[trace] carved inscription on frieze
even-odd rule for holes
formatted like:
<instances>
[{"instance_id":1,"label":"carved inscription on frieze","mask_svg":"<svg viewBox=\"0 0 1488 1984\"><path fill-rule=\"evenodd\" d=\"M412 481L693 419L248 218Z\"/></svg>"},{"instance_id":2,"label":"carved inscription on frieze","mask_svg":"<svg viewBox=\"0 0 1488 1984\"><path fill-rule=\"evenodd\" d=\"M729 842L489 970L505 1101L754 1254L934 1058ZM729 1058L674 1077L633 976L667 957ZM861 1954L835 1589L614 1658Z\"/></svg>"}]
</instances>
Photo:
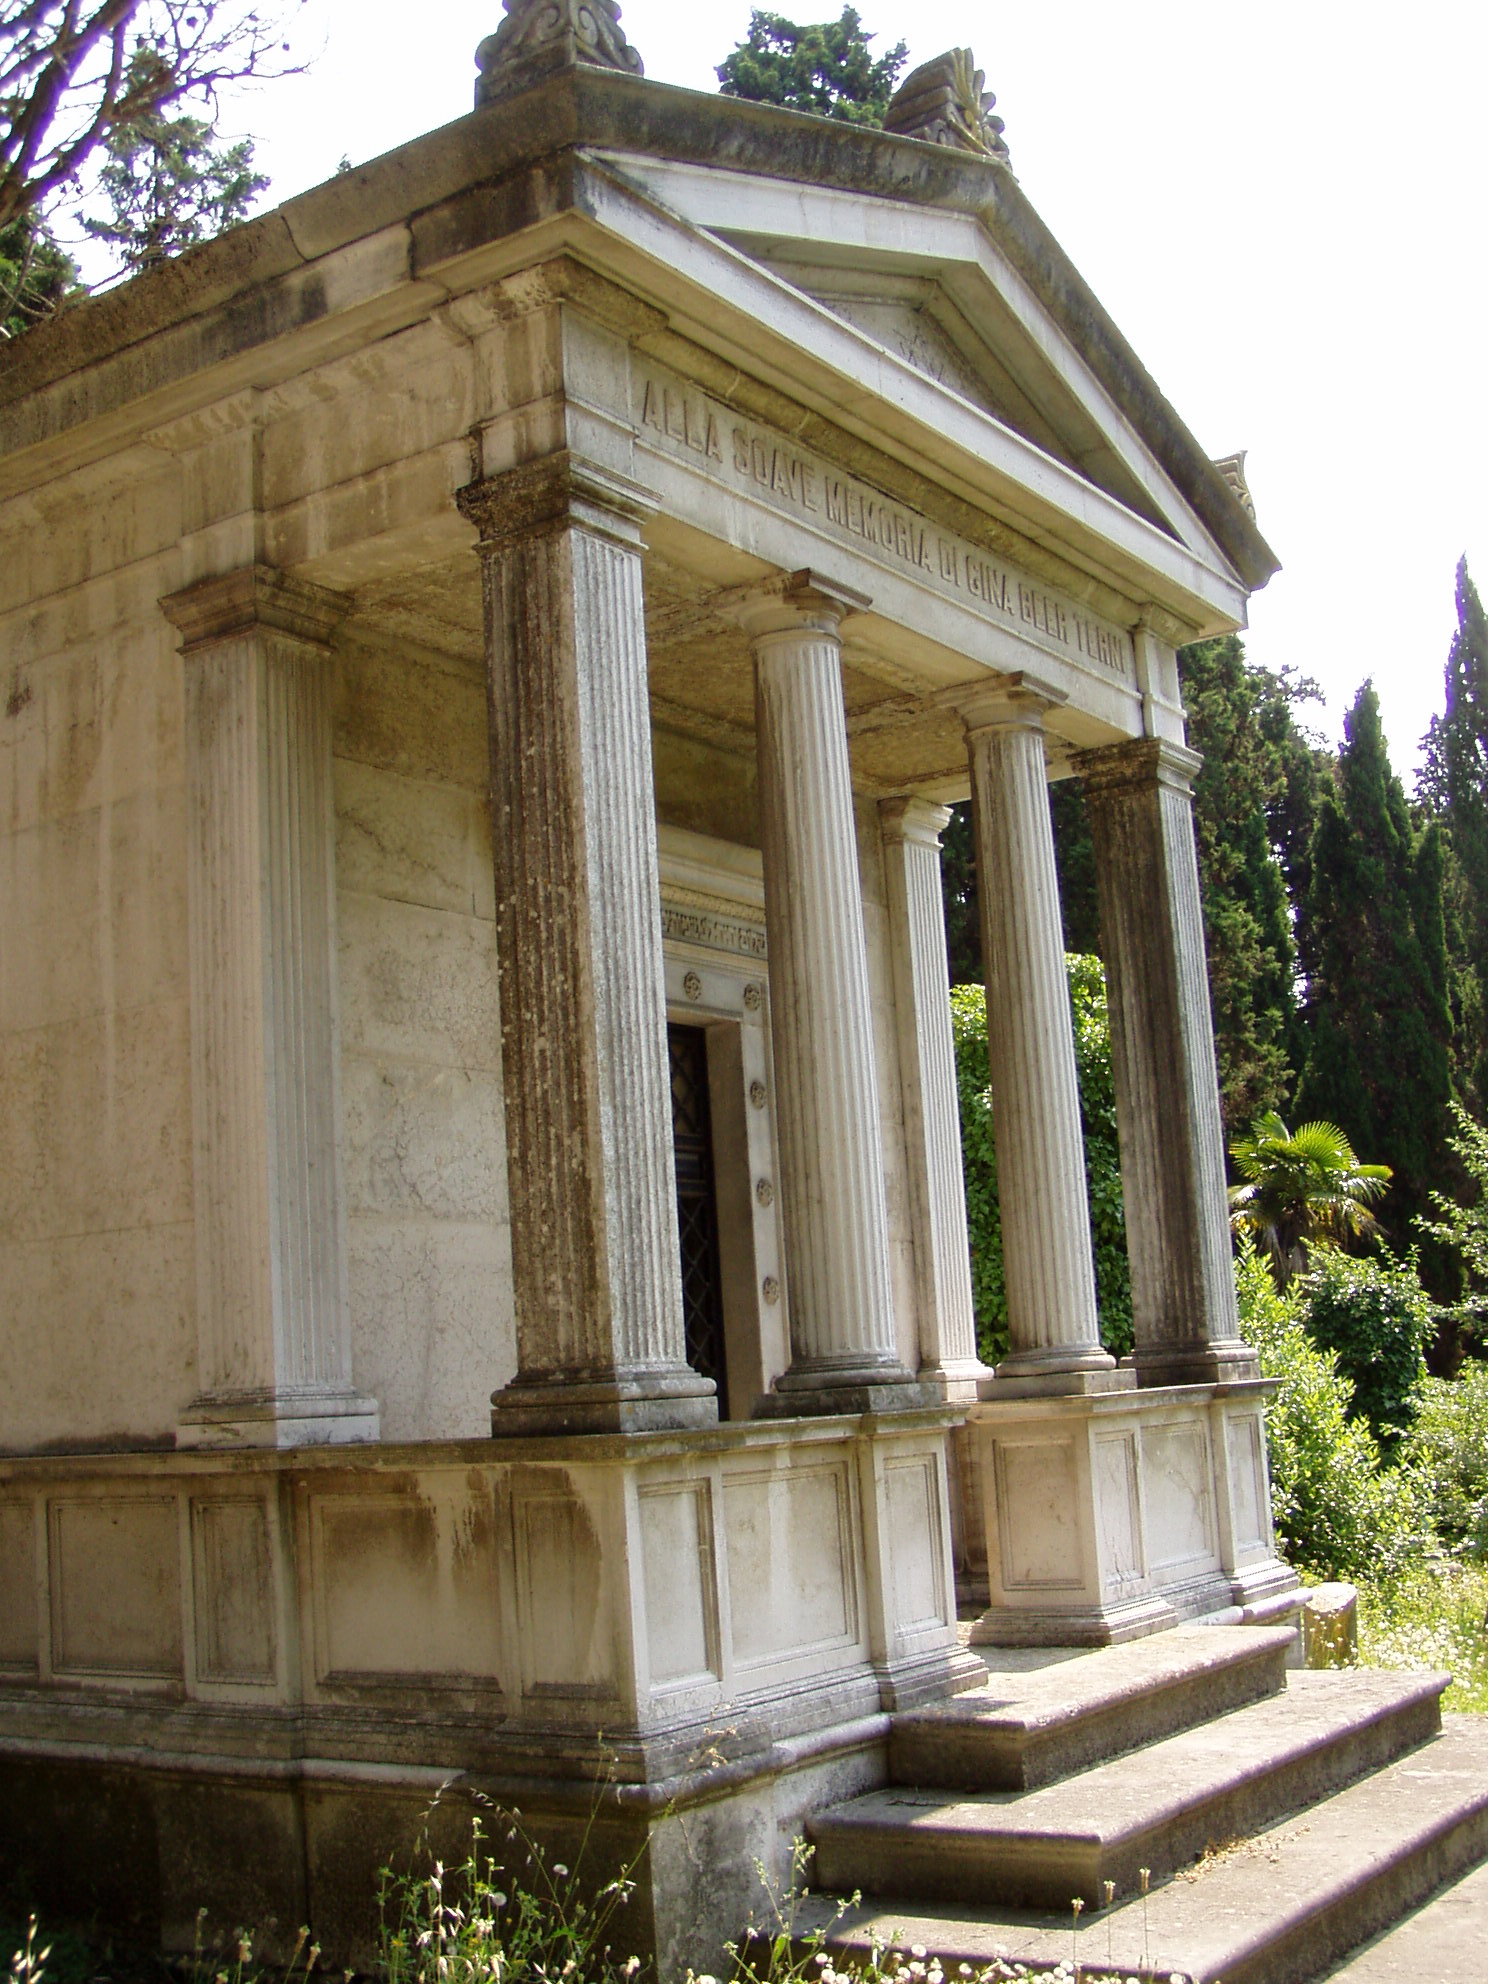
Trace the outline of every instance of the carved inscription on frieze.
<instances>
[{"instance_id":1,"label":"carved inscription on frieze","mask_svg":"<svg viewBox=\"0 0 1488 1984\"><path fill-rule=\"evenodd\" d=\"M1076 602L1034 580L838 468L677 380L650 368L638 377L642 441L684 458L722 483L747 487L779 509L809 519L814 526L868 549L879 561L903 568L937 591L1079 663L1131 681L1135 672L1130 634L1095 617Z\"/></svg>"}]
</instances>

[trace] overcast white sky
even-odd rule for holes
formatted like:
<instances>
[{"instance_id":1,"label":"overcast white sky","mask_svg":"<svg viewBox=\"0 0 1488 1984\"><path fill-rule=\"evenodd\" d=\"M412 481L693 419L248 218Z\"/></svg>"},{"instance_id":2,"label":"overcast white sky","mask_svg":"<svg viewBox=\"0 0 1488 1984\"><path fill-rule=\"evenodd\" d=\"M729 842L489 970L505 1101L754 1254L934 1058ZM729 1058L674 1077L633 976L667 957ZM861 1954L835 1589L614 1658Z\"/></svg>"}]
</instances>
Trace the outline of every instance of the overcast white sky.
<instances>
[{"instance_id":1,"label":"overcast white sky","mask_svg":"<svg viewBox=\"0 0 1488 1984\"><path fill-rule=\"evenodd\" d=\"M859 0L865 25L886 46L905 37L913 64L967 42L996 92L1020 183L1208 453L1245 449L1258 518L1284 569L1253 602L1250 656L1273 666L1289 661L1320 680L1328 700L1313 718L1333 739L1359 682L1375 677L1397 768L1408 773L1430 714L1440 707L1456 560L1463 551L1488 588L1488 394L1484 394L1488 11L1479 0L1426 0L1388 9L1373 0L1033 0L991 8L966 0ZM360 163L470 108L475 44L502 19L501 0L306 0L305 45L324 44L308 78L271 85L226 107L223 127L252 134L278 200L329 177L344 153ZM714 67L746 31L750 6L731 0L623 0L623 24L654 80L715 89ZM776 0L776 10L802 20L836 17L833 0Z\"/></svg>"}]
</instances>

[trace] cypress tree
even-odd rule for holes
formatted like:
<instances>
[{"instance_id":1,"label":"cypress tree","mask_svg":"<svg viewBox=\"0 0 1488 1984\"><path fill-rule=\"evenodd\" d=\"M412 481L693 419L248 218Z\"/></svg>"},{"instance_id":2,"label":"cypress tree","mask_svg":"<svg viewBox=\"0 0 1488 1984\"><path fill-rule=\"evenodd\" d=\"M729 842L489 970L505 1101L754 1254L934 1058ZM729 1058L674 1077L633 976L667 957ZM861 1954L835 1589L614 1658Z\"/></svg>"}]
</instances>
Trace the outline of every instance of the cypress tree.
<instances>
[{"instance_id":1,"label":"cypress tree","mask_svg":"<svg viewBox=\"0 0 1488 1984\"><path fill-rule=\"evenodd\" d=\"M1286 1046L1293 1018L1293 949L1284 876L1273 841L1273 818L1287 792L1282 749L1295 741L1287 697L1274 678L1247 665L1239 637L1228 636L1190 645L1178 654L1190 743L1204 758L1195 785L1195 819L1222 1106L1227 1129L1238 1134L1263 1112L1284 1107L1293 1077Z\"/></svg>"},{"instance_id":2,"label":"cypress tree","mask_svg":"<svg viewBox=\"0 0 1488 1984\"><path fill-rule=\"evenodd\" d=\"M1456 570L1457 624L1445 668L1445 708L1442 717L1433 718L1424 742L1425 761L1417 790L1422 802L1446 832L1442 851L1448 984L1454 1031L1455 1061L1459 1084L1481 1115L1488 1113L1488 619L1463 557Z\"/></svg>"},{"instance_id":3,"label":"cypress tree","mask_svg":"<svg viewBox=\"0 0 1488 1984\"><path fill-rule=\"evenodd\" d=\"M1414 1236L1414 1220L1429 1209L1431 1191L1450 1175L1451 1092L1440 832L1433 824L1418 834L1389 760L1374 686L1366 681L1345 721L1345 740L1334 785L1319 801L1306 908L1308 989L1305 1007L1307 1054L1296 1105L1298 1117L1327 1119L1341 1127L1363 1160L1391 1165L1394 1176L1379 1219L1392 1243L1403 1248ZM1441 1300L1456 1293L1453 1265L1438 1243L1422 1247L1422 1278Z\"/></svg>"}]
</instances>

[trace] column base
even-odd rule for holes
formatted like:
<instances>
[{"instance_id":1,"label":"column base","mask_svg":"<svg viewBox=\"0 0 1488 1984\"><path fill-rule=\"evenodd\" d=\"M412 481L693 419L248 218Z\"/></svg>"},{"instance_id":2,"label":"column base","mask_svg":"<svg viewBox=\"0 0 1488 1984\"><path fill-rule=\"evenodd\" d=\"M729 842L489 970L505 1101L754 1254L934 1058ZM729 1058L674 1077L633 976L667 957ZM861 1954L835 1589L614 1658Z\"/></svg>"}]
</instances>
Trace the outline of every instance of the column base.
<instances>
[{"instance_id":1,"label":"column base","mask_svg":"<svg viewBox=\"0 0 1488 1984\"><path fill-rule=\"evenodd\" d=\"M1135 1391L1138 1386L1137 1372L1113 1365L1107 1369L1031 1373L1009 1372L1005 1362L988 1375L979 1390L979 1399L992 1401L1031 1398L1084 1397Z\"/></svg>"},{"instance_id":2,"label":"column base","mask_svg":"<svg viewBox=\"0 0 1488 1984\"><path fill-rule=\"evenodd\" d=\"M177 1448L239 1447L285 1449L307 1446L376 1442L381 1435L378 1403L345 1390L261 1390L204 1394L195 1399L177 1427Z\"/></svg>"},{"instance_id":3,"label":"column base","mask_svg":"<svg viewBox=\"0 0 1488 1984\"><path fill-rule=\"evenodd\" d=\"M776 1379L772 1390L756 1401L754 1417L771 1419L851 1414L874 1414L927 1409L944 1402L934 1387L899 1365L887 1364L880 1366L836 1368L793 1367Z\"/></svg>"},{"instance_id":4,"label":"column base","mask_svg":"<svg viewBox=\"0 0 1488 1984\"><path fill-rule=\"evenodd\" d=\"M1035 1387L1042 1392L1068 1393L1111 1388L1119 1370L1115 1358L1097 1344L1066 1344L1011 1352L994 1367L999 1396L1014 1396L1002 1388L1009 1383Z\"/></svg>"},{"instance_id":5,"label":"column base","mask_svg":"<svg viewBox=\"0 0 1488 1984\"><path fill-rule=\"evenodd\" d=\"M994 1381L994 1372L975 1358L942 1364L922 1366L916 1375L916 1382L932 1392L937 1402L949 1404L971 1404L981 1395L982 1388Z\"/></svg>"},{"instance_id":6,"label":"column base","mask_svg":"<svg viewBox=\"0 0 1488 1984\"><path fill-rule=\"evenodd\" d=\"M621 1378L572 1382L563 1379L517 1380L493 1394L491 1402L491 1437L542 1437L589 1433L634 1433L706 1429L719 1423L714 1382L684 1369L633 1379Z\"/></svg>"},{"instance_id":7,"label":"column base","mask_svg":"<svg viewBox=\"0 0 1488 1984\"><path fill-rule=\"evenodd\" d=\"M1132 1358L1123 1360L1123 1368L1132 1367L1137 1382L1142 1388L1255 1381L1260 1375L1259 1359L1253 1348L1238 1337L1198 1346L1155 1347L1138 1350Z\"/></svg>"}]
</instances>

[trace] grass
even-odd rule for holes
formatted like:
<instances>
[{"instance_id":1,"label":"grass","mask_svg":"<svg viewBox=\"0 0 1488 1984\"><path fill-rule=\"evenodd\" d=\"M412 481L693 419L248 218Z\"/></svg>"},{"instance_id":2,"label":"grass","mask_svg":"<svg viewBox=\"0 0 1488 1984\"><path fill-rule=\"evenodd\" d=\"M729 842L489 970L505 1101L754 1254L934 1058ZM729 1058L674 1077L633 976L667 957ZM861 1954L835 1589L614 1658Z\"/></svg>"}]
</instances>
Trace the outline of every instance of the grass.
<instances>
[{"instance_id":1,"label":"grass","mask_svg":"<svg viewBox=\"0 0 1488 1984\"><path fill-rule=\"evenodd\" d=\"M1420 1564L1387 1589L1360 1588L1360 1658L1365 1665L1418 1671L1448 1670L1455 1678L1442 1704L1449 1711L1488 1712L1488 1567L1462 1564L1449 1559Z\"/></svg>"}]
</instances>

